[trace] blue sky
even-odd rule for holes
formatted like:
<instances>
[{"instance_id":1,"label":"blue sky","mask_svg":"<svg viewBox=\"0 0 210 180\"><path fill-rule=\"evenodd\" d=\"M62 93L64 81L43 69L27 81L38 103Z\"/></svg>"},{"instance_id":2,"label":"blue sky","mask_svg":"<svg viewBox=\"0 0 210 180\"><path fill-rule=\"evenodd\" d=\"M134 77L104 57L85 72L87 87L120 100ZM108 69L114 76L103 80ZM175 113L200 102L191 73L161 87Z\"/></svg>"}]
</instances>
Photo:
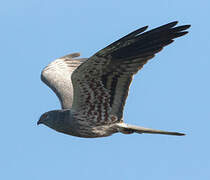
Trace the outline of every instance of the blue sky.
<instances>
[{"instance_id":1,"label":"blue sky","mask_svg":"<svg viewBox=\"0 0 210 180\"><path fill-rule=\"evenodd\" d=\"M144 1L135 0L131 1L110 0L102 1L63 0L57 1L51 0L9 0L1 2L0 11L0 29L1 69L0 73L1 83L1 118L0 135L1 139L0 158L0 179L8 180L17 179L26 179L37 180L48 179L52 180L61 179L97 179L145 180L154 179L187 180L210 179L210 160L209 156L210 148L209 139L210 117L210 82L209 60L210 40L209 35L210 31L209 14L210 2L206 0L194 1L176 1L164 0L154 1L150 0ZM152 28L165 24L178 19L180 25L191 24L190 33L178 39L174 43L167 47L146 65L135 77L131 87L124 114L124 121L151 128L184 132L188 135L184 137L178 137L155 135L140 135L136 134L130 135L116 134L107 138L91 139L85 139L73 137L58 133L44 126L36 126L37 121L42 113L54 109L60 108L59 101L52 91L40 81L40 73L43 67L56 58L72 52L81 52L82 57L88 57L115 40L140 27L147 25Z\"/></svg>"}]
</instances>

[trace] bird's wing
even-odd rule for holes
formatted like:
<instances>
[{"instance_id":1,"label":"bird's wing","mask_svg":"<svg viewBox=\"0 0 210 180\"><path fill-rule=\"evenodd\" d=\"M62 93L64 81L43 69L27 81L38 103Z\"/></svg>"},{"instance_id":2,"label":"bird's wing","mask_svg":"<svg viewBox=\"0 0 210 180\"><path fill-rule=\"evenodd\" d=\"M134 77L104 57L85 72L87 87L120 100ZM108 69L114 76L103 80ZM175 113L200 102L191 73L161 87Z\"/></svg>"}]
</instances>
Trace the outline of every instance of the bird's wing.
<instances>
[{"instance_id":1,"label":"bird's wing","mask_svg":"<svg viewBox=\"0 0 210 180\"><path fill-rule=\"evenodd\" d=\"M73 89L71 79L71 75L76 68L82 63L86 60L86 58L76 59L73 58L77 57L81 55L78 53L73 53L60 58L52 62L46 67L43 70L41 74L41 80L53 90L58 97L60 101L61 105L63 109L68 109L72 107L73 97Z\"/></svg>"},{"instance_id":2,"label":"bird's wing","mask_svg":"<svg viewBox=\"0 0 210 180\"><path fill-rule=\"evenodd\" d=\"M175 27L178 22L173 22L146 32L147 26L139 29L133 32L113 43L98 52L77 68L72 75L72 79L74 91L73 109L81 112L85 116L92 116L92 121L99 122L99 124L107 123L107 117L110 113L115 116L121 121L123 114L123 110L128 93L130 84L132 80L133 75L139 71L148 60L154 57L156 53L162 50L164 46L166 46L173 42L173 39L185 35L190 25L187 25ZM112 120L115 121L115 118L111 118Z\"/></svg>"}]
</instances>

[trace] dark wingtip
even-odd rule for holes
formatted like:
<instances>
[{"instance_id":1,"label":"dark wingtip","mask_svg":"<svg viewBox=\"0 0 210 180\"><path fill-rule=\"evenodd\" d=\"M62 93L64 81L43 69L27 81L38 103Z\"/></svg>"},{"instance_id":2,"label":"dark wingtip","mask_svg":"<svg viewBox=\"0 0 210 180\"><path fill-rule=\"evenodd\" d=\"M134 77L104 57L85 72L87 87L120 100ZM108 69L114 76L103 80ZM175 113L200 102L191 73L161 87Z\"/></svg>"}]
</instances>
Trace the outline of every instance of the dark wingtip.
<instances>
[{"instance_id":1,"label":"dark wingtip","mask_svg":"<svg viewBox=\"0 0 210 180\"><path fill-rule=\"evenodd\" d=\"M187 24L189 25L185 25L186 29L187 29L191 27L191 25Z\"/></svg>"},{"instance_id":2,"label":"dark wingtip","mask_svg":"<svg viewBox=\"0 0 210 180\"><path fill-rule=\"evenodd\" d=\"M181 133L176 132L175 134L174 132L174 135L181 136L185 136L187 134Z\"/></svg>"},{"instance_id":3,"label":"dark wingtip","mask_svg":"<svg viewBox=\"0 0 210 180\"><path fill-rule=\"evenodd\" d=\"M173 22L163 25L158 28L162 28L160 29L164 28L171 28L177 25L178 23L178 21L173 21Z\"/></svg>"},{"instance_id":4,"label":"dark wingtip","mask_svg":"<svg viewBox=\"0 0 210 180\"><path fill-rule=\"evenodd\" d=\"M101 51L98 52L97 55L102 56L106 56L109 54L112 59L118 59L120 60L125 59L131 58L129 59L144 57L149 56L160 51L162 48L172 43L176 37L177 38L183 36L188 33L187 29L191 27L191 25L187 24L189 25L176 26L178 23L178 21L174 21L169 23L145 32L145 31L148 27L149 26L145 26L134 31L113 43L108 46Z\"/></svg>"},{"instance_id":5,"label":"dark wingtip","mask_svg":"<svg viewBox=\"0 0 210 180\"><path fill-rule=\"evenodd\" d=\"M142 32L146 30L149 26L147 26L149 25L145 26L141 28L140 28Z\"/></svg>"},{"instance_id":6,"label":"dark wingtip","mask_svg":"<svg viewBox=\"0 0 210 180\"><path fill-rule=\"evenodd\" d=\"M168 24L169 25L174 26L178 24L178 21L174 21Z\"/></svg>"}]
</instances>

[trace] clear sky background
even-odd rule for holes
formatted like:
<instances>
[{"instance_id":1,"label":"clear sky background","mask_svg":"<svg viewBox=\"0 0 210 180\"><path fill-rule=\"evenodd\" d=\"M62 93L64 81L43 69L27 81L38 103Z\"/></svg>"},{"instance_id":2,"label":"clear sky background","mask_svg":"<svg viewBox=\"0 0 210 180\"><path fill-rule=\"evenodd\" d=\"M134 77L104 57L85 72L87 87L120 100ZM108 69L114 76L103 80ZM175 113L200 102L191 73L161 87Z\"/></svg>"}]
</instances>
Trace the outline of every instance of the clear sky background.
<instances>
[{"instance_id":1,"label":"clear sky background","mask_svg":"<svg viewBox=\"0 0 210 180\"><path fill-rule=\"evenodd\" d=\"M210 47L210 1L206 0L194 1L149 0L145 1L133 0L128 1L116 0L97 1L93 0L82 1L62 0L9 0L0 2L0 31L1 69L0 73L1 87L0 164L0 179L9 180L17 179L44 180L70 179L83 180L105 180L109 179L130 180L178 180L206 180L210 179L210 84L210 61L209 57ZM88 139L73 137L58 133L44 126L37 126L36 123L42 113L51 110L60 108L59 101L53 92L41 82L40 77L41 70L54 59L72 52L81 52L82 57L89 57L102 48L126 34L148 24L150 29L170 22L178 19L180 25L191 24L190 33L183 37L176 39L175 43L167 47L146 65L135 77L131 87L124 114L124 121L151 128L184 132L188 135L184 137L178 137L158 135L142 135L136 134L130 135L116 134L107 138Z\"/></svg>"}]
</instances>

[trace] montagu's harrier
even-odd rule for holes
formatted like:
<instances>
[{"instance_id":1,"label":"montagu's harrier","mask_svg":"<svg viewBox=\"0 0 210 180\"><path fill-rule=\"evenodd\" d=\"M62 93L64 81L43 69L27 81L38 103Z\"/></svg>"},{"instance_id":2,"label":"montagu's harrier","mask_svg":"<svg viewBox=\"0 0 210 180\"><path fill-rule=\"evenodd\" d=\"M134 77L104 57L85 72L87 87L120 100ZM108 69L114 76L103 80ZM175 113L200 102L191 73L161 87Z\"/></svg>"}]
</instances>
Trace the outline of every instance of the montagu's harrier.
<instances>
[{"instance_id":1,"label":"montagu's harrier","mask_svg":"<svg viewBox=\"0 0 210 180\"><path fill-rule=\"evenodd\" d=\"M186 30L190 27L190 25L186 25L175 27L178 22L172 22L167 24L146 32L147 26L141 28L129 34L106 47L89 58L78 59L79 53L71 54L57 59L48 65L42 72L41 77L42 81L48 85L57 95L61 103L62 109L60 110L55 110L44 113L36 124L43 124L55 130L69 135L88 138L109 136L115 133L120 132L124 134L139 133L139 134L146 133L176 135L180 136L185 134L182 133L157 130L127 124L123 122L123 111L126 99L128 95L129 88L133 75L137 73L149 59L151 59L166 46L173 42L175 38L182 36L188 33Z\"/></svg>"}]
</instances>

